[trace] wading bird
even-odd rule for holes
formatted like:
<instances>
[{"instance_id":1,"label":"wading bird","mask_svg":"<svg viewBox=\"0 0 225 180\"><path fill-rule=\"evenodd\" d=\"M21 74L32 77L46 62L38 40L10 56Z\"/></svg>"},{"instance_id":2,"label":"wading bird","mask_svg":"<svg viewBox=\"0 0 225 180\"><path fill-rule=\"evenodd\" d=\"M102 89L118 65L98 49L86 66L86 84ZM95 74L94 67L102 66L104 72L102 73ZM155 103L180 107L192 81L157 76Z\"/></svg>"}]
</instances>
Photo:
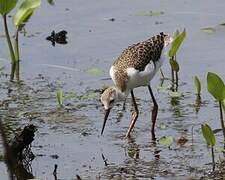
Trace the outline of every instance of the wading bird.
<instances>
[{"instance_id":1,"label":"wading bird","mask_svg":"<svg viewBox=\"0 0 225 180\"><path fill-rule=\"evenodd\" d=\"M125 137L129 137L132 130L138 117L139 111L135 99L133 91L134 88L142 86L147 86L154 105L152 112L152 125L151 130L152 134L152 138L155 139L155 126L158 110L158 105L153 94L150 84L150 82L157 72L161 66L167 54L167 49L174 39L169 35L162 32L158 35L154 36L147 40L130 46L122 52L122 53L113 64L110 69L110 75L115 85L106 89L101 96L101 101L104 106L105 111L105 115L102 129L101 134L103 133L108 116L112 108L116 102L125 100L129 93L131 93L132 100L134 107L134 112L132 115L132 119L128 130Z\"/></svg>"}]
</instances>

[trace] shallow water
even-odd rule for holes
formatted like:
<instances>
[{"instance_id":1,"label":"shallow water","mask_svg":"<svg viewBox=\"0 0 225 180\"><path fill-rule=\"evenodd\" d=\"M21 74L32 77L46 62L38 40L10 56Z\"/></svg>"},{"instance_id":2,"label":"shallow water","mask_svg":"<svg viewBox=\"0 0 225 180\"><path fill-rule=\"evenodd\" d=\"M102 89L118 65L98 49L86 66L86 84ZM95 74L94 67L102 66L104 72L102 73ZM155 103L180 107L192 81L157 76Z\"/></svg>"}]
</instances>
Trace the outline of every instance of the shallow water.
<instances>
[{"instance_id":1,"label":"shallow water","mask_svg":"<svg viewBox=\"0 0 225 180\"><path fill-rule=\"evenodd\" d=\"M8 128L11 128L11 132L31 122L39 128L31 149L36 156L31 165L33 175L41 179L53 179L54 164L58 165L58 179L76 179L77 174L83 179L187 179L191 177L198 179L202 177L208 178L211 167L210 149L207 149L200 130L200 123L208 122L213 129L220 128L218 108L217 104L206 90L206 75L208 71L217 72L224 80L225 74L224 67L225 27L218 25L225 21L224 1L215 2L211 1L170 1L122 0L96 1L69 0L65 1L57 1L54 7L43 1L42 6L35 14L26 26L27 36L21 36L21 76L24 82L20 87L7 83L9 78L2 75L0 89L1 94L0 101L8 102L7 106L4 102L0 109ZM114 108L111 113L105 129L104 136L100 136L103 117L103 110L99 100L98 90L105 85L111 85L113 81L109 80L108 70L114 59L129 45L146 39L162 31L171 33L178 29L186 28L188 35L178 55L178 60L181 66L179 91L183 92L183 97L176 99L170 97L166 88L170 82L165 80L162 90L156 90L160 83L158 74L152 82L152 86L160 108L157 122L156 135L158 139L168 134L176 139L183 136L189 140L182 146L174 142L170 148L151 141L150 130L151 124L149 111L152 105L147 88L134 89L140 111L140 115L136 124L131 140L124 139L131 117L131 104L129 98L126 107L126 111L122 112L122 105ZM56 44L55 48L45 38L54 30L59 31L65 29L68 33L68 44L64 45ZM202 99L203 103L196 114L194 87L193 78L197 74L203 83ZM58 88L62 88L66 95L72 92L78 95L65 100L66 110L58 110L55 95ZM9 73L8 51L5 46L4 39L0 37L0 65L5 67L2 72ZM151 10L165 12L159 16L142 16L138 14ZM7 175L4 163L0 161L0 177L5 180ZM103 71L101 75L96 76L87 72L90 68L94 67ZM170 77L170 70L169 63L164 63L163 70L166 76ZM215 27L216 31L211 34L205 33L200 28ZM218 148L222 139L222 133L217 133ZM216 159L224 156L217 150ZM192 143L192 130L193 126L194 138ZM103 157L107 160L106 167ZM9 87L13 92L8 93ZM116 18L110 22L109 18Z\"/></svg>"}]
</instances>

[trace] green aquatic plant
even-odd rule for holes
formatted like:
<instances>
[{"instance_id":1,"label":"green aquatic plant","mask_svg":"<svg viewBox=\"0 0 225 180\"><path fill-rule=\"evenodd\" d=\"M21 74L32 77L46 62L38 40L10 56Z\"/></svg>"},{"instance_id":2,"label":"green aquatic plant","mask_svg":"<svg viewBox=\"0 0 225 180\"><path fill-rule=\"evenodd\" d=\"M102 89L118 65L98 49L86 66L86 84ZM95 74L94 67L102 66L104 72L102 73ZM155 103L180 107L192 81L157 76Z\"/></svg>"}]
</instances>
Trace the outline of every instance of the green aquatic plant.
<instances>
[{"instance_id":1,"label":"green aquatic plant","mask_svg":"<svg viewBox=\"0 0 225 180\"><path fill-rule=\"evenodd\" d=\"M159 139L159 144L169 147L173 144L174 140L175 139L171 136L164 136Z\"/></svg>"},{"instance_id":2,"label":"green aquatic plant","mask_svg":"<svg viewBox=\"0 0 225 180\"><path fill-rule=\"evenodd\" d=\"M56 95L57 101L59 106L62 107L64 106L64 94L63 90L59 89L58 91L57 89Z\"/></svg>"},{"instance_id":3,"label":"green aquatic plant","mask_svg":"<svg viewBox=\"0 0 225 180\"><path fill-rule=\"evenodd\" d=\"M208 124L202 124L201 127L202 133L204 138L205 138L207 145L211 147L211 154L212 158L213 172L215 169L215 160L214 151L214 147L216 143L215 135L214 134L211 128Z\"/></svg>"},{"instance_id":4,"label":"green aquatic plant","mask_svg":"<svg viewBox=\"0 0 225 180\"><path fill-rule=\"evenodd\" d=\"M19 63L20 59L19 50L19 32L25 25L33 13L36 8L40 6L41 2L41 0L25 0L20 6L16 13L13 17L13 24L15 25L16 29L15 37L14 42L14 46L13 46L10 34L8 28L7 16L16 6L18 2L18 0L0 0L0 14L2 15L4 26L5 34L8 46L10 52L11 62L11 68L10 81L14 81L14 77L15 75L18 82L19 80Z\"/></svg>"},{"instance_id":5,"label":"green aquatic plant","mask_svg":"<svg viewBox=\"0 0 225 180\"><path fill-rule=\"evenodd\" d=\"M177 92L178 84L178 73L180 69L179 64L177 61L176 55L181 45L186 37L186 31L184 28L183 32L180 33L178 30L176 31L173 38L174 38L173 43L172 41L171 47L169 51L170 62L171 68L171 75L172 83L175 84L176 84L176 90ZM173 89L174 91L174 88Z\"/></svg>"},{"instance_id":6,"label":"green aquatic plant","mask_svg":"<svg viewBox=\"0 0 225 180\"><path fill-rule=\"evenodd\" d=\"M199 110L202 102L201 99L201 82L197 76L195 76L194 79L195 91L196 95L195 108L197 114Z\"/></svg>"},{"instance_id":7,"label":"green aquatic plant","mask_svg":"<svg viewBox=\"0 0 225 180\"><path fill-rule=\"evenodd\" d=\"M198 77L196 76L194 77L195 91L197 96L200 96L201 94L201 83Z\"/></svg>"},{"instance_id":8,"label":"green aquatic plant","mask_svg":"<svg viewBox=\"0 0 225 180\"><path fill-rule=\"evenodd\" d=\"M223 117L223 108L222 108L225 98L225 86L223 81L217 74L210 72L208 72L207 77L207 86L208 90L210 93L219 103L220 118L222 130L223 130L224 139L225 141L225 129Z\"/></svg>"}]
</instances>

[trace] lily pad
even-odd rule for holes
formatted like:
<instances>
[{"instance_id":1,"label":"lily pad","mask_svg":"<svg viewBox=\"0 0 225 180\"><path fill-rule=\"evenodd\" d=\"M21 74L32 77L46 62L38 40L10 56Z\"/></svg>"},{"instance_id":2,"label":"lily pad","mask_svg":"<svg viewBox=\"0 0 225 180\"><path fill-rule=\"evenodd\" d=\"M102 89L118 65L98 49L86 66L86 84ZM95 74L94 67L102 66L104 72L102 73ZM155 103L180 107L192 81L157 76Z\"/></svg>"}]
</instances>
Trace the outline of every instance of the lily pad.
<instances>
[{"instance_id":1,"label":"lily pad","mask_svg":"<svg viewBox=\"0 0 225 180\"><path fill-rule=\"evenodd\" d=\"M136 15L143 16L159 16L164 14L164 12L162 11L144 11L146 12L141 12Z\"/></svg>"},{"instance_id":2,"label":"lily pad","mask_svg":"<svg viewBox=\"0 0 225 180\"><path fill-rule=\"evenodd\" d=\"M103 73L103 71L101 69L97 68L91 68L86 71L86 72L91 75L98 76L102 75Z\"/></svg>"},{"instance_id":3,"label":"lily pad","mask_svg":"<svg viewBox=\"0 0 225 180\"><path fill-rule=\"evenodd\" d=\"M211 34L212 34L217 30L215 28L211 27L205 27L207 28L202 28L201 30L206 33Z\"/></svg>"},{"instance_id":4,"label":"lily pad","mask_svg":"<svg viewBox=\"0 0 225 180\"><path fill-rule=\"evenodd\" d=\"M167 146L171 146L174 141L174 138L171 136L164 136L159 139L159 144Z\"/></svg>"}]
</instances>

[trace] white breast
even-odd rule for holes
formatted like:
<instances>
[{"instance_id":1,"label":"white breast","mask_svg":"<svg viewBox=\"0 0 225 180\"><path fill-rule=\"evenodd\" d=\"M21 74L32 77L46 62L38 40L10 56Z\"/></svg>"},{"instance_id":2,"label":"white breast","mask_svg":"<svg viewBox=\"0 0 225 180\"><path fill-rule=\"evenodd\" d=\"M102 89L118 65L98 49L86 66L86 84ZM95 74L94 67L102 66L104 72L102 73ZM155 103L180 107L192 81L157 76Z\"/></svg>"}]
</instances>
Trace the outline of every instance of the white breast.
<instances>
[{"instance_id":1,"label":"white breast","mask_svg":"<svg viewBox=\"0 0 225 180\"><path fill-rule=\"evenodd\" d=\"M157 72L162 65L166 58L167 53L165 48L163 48L160 59L154 65L153 62L147 64L144 70L145 71L140 71L134 68L127 68L128 81L127 82L127 90L142 86L146 86L149 85L150 82ZM111 66L109 73L115 85L116 83L117 85L115 75L114 66Z\"/></svg>"}]
</instances>

